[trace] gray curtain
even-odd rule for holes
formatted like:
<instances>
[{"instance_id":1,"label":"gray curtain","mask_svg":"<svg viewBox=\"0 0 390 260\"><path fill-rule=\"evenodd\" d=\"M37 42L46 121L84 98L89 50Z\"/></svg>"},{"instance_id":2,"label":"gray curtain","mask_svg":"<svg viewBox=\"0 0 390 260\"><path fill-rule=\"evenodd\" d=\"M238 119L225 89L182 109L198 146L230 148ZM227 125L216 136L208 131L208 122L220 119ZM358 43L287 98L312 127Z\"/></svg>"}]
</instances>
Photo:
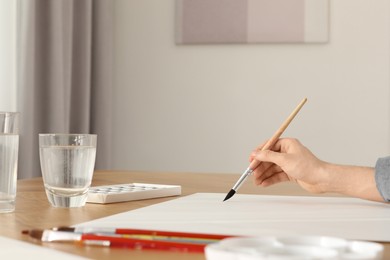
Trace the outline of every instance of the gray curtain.
<instances>
[{"instance_id":1,"label":"gray curtain","mask_svg":"<svg viewBox=\"0 0 390 260\"><path fill-rule=\"evenodd\" d=\"M93 133L98 135L98 142L96 164L96 169L110 169L111 119L112 74L113 30L113 2L106 0L19 0L18 5L18 92L18 104L21 114L19 167L18 174L19 178L27 178L41 175L39 159L38 133Z\"/></svg>"}]
</instances>

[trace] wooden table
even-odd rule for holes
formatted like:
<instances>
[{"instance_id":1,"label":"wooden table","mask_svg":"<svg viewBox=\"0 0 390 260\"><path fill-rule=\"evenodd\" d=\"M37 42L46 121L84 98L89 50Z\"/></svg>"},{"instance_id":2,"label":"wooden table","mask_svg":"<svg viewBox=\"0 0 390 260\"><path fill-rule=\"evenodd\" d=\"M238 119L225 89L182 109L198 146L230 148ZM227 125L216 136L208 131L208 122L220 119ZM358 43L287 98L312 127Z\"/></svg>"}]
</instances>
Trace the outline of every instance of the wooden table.
<instances>
[{"instance_id":1,"label":"wooden table","mask_svg":"<svg viewBox=\"0 0 390 260\"><path fill-rule=\"evenodd\" d=\"M42 229L60 226L68 226L127 211L173 199L178 197L161 198L104 205L96 204L88 204L84 207L67 209L51 207L48 203L41 178L18 180L16 210L12 213L0 214L0 235L56 249L62 251L94 259L157 259L161 260L168 259L205 259L204 254L192 253L183 253L148 251L135 251L123 249L95 247L82 247L69 244L51 243L41 243L33 240L27 236L21 234L21 230L34 229ZM200 192L216 192L227 193L240 175L228 174L181 173L164 173L117 171L98 171L94 173L93 186L101 185L138 182L165 184L176 184L182 186L182 196ZM240 189L240 193L253 194L284 195L311 195L303 190L297 185L293 183L283 183L267 188L256 187L249 179ZM390 258L390 243L383 243L385 247L385 259ZM325 196L336 196L329 194Z\"/></svg>"}]
</instances>

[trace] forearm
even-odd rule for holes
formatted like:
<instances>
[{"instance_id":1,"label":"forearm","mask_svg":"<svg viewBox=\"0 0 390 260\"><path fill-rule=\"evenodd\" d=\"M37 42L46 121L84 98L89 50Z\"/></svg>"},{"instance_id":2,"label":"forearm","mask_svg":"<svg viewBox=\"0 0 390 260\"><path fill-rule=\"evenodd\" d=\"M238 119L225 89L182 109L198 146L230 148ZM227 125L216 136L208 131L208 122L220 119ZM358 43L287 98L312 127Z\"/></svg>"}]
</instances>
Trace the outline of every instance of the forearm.
<instances>
[{"instance_id":1,"label":"forearm","mask_svg":"<svg viewBox=\"0 0 390 260\"><path fill-rule=\"evenodd\" d=\"M350 196L357 197L370 200L383 202L384 200L377 188L375 177L375 168L368 167L352 166L347 166L331 164L327 163L322 170L323 170L328 179L326 187L326 192L334 192Z\"/></svg>"}]
</instances>

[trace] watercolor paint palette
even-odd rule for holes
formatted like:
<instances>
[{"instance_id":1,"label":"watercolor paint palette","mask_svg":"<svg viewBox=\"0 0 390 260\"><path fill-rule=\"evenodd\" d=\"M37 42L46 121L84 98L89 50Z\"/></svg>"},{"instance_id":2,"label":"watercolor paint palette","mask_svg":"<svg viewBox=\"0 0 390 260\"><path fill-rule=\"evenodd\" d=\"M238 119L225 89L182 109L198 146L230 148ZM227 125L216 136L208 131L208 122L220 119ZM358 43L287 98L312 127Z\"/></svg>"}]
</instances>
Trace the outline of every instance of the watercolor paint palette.
<instances>
[{"instance_id":1,"label":"watercolor paint palette","mask_svg":"<svg viewBox=\"0 0 390 260\"><path fill-rule=\"evenodd\" d=\"M147 183L132 183L128 184L122 184L99 186L91 187L88 194L87 203L95 203L104 204L122 202L155 198L173 196L181 195L181 186L175 185L145 184Z\"/></svg>"}]
</instances>

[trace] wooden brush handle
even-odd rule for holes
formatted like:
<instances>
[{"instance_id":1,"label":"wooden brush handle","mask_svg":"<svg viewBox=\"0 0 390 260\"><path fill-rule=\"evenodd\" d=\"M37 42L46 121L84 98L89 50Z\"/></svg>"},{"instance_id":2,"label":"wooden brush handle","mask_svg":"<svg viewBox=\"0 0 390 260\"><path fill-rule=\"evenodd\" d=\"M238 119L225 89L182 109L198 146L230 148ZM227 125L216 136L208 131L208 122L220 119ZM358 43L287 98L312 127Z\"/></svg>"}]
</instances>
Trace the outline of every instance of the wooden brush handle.
<instances>
[{"instance_id":1,"label":"wooden brush handle","mask_svg":"<svg viewBox=\"0 0 390 260\"><path fill-rule=\"evenodd\" d=\"M267 142L261 149L261 151L266 150L272 149L272 148L277 141L294 118L306 102L308 98L304 98L300 103L289 116L275 133ZM249 168L253 170L254 170L259 166L261 162L257 160L253 160L250 165Z\"/></svg>"}]
</instances>

